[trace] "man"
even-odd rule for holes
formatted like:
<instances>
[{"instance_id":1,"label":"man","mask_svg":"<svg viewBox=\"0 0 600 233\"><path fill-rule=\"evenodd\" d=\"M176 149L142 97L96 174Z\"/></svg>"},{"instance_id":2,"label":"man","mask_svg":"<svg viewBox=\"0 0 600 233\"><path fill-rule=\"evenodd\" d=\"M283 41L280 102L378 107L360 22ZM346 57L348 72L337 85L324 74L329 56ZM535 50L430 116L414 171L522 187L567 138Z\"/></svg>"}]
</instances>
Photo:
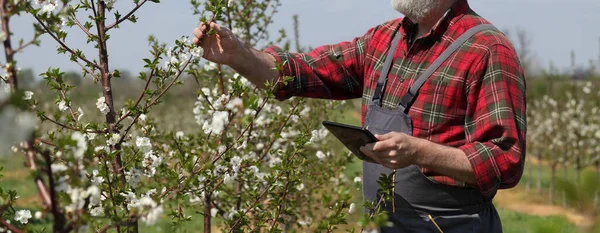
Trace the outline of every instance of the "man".
<instances>
[{"instance_id":1,"label":"man","mask_svg":"<svg viewBox=\"0 0 600 233\"><path fill-rule=\"evenodd\" d=\"M361 151L375 160L378 164L363 162L363 193L368 200L378 199L377 174L396 171L395 206L386 205L393 227L381 228L381 232L502 232L500 220L491 201L498 189L513 188L521 178L525 153L526 114L525 81L520 63L511 44L504 35L471 10L466 0L391 0L392 6L406 17L387 22L370 29L365 35L352 41L320 47L306 54L288 53L275 46L260 52L243 44L230 31L215 24L210 25L218 34L206 38L202 32L206 26L202 25L194 30L194 44L202 42L207 60L228 65L260 87L267 81L277 80L281 75L294 76L294 80L286 85L278 84L275 95L281 100L294 96L335 99L363 98L362 122L371 131L377 134L378 142L361 147ZM282 74L273 68L275 63L284 63ZM443 51L449 51L444 59Z\"/></svg>"}]
</instances>

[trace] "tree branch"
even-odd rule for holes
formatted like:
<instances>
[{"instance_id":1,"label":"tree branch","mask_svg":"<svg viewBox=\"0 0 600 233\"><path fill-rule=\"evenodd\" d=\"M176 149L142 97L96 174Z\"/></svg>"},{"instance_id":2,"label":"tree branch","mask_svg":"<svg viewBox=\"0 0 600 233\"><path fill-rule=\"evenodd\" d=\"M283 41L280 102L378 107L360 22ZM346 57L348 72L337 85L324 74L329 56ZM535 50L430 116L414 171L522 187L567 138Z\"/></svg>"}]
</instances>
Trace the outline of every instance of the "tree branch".
<instances>
[{"instance_id":1,"label":"tree branch","mask_svg":"<svg viewBox=\"0 0 600 233\"><path fill-rule=\"evenodd\" d=\"M35 42L36 42L37 37L34 37L34 38L27 42L22 44L16 49L15 48L14 53L18 53L23 51L21 50L23 50L27 47L31 45Z\"/></svg>"},{"instance_id":2,"label":"tree branch","mask_svg":"<svg viewBox=\"0 0 600 233\"><path fill-rule=\"evenodd\" d=\"M72 127L66 125L55 120L50 118L44 114L39 115L45 120L47 120L63 128L86 133L107 133L107 131L105 130L82 130Z\"/></svg>"},{"instance_id":3,"label":"tree branch","mask_svg":"<svg viewBox=\"0 0 600 233\"><path fill-rule=\"evenodd\" d=\"M15 226L11 224L4 220L5 219L0 218L0 224L7 228L8 230L13 232L14 233L22 233L24 232Z\"/></svg>"},{"instance_id":4,"label":"tree branch","mask_svg":"<svg viewBox=\"0 0 600 233\"><path fill-rule=\"evenodd\" d=\"M264 198L274 183L270 183L261 194L244 212L243 216L244 216L252 209L258 204L258 202ZM239 224L242 218L243 217L240 217L233 223L229 231L230 233L234 231L235 227ZM278 173L274 180L278 180L280 178L282 173ZM298 153L294 153L289 159L288 162L292 160L297 154Z\"/></svg>"},{"instance_id":5,"label":"tree branch","mask_svg":"<svg viewBox=\"0 0 600 233\"><path fill-rule=\"evenodd\" d=\"M55 35L50 31L50 30L37 15L33 14L31 14L38 22L51 37L64 49L81 60L85 62L89 65L97 69L100 69L100 66L95 63L92 62L83 56L79 55L74 51L70 48L62 41Z\"/></svg>"},{"instance_id":6,"label":"tree branch","mask_svg":"<svg viewBox=\"0 0 600 233\"><path fill-rule=\"evenodd\" d=\"M77 18L74 12L72 12L71 15L72 18L82 31L91 39L93 38L93 36L89 31L89 30L84 27Z\"/></svg>"},{"instance_id":7,"label":"tree branch","mask_svg":"<svg viewBox=\"0 0 600 233\"><path fill-rule=\"evenodd\" d=\"M50 156L50 152L45 150L42 154L45 161L46 169L46 174L48 178L50 190L51 206L51 211L54 217L53 226L53 232L64 232L64 228L66 224L65 221L64 216L61 212L57 200L57 194L55 189L56 185L54 182L54 178L51 167L52 163Z\"/></svg>"},{"instance_id":8,"label":"tree branch","mask_svg":"<svg viewBox=\"0 0 600 233\"><path fill-rule=\"evenodd\" d=\"M146 83L143 90L138 98L135 103L133 107L133 109L137 108L145 95L145 93L148 89L152 79L154 75L154 69L152 69L149 76L146 81ZM127 113L122 116L121 117L117 122L116 124L118 124L131 115L131 111L128 111Z\"/></svg>"},{"instance_id":9,"label":"tree branch","mask_svg":"<svg viewBox=\"0 0 600 233\"><path fill-rule=\"evenodd\" d=\"M132 10L123 17L119 19L114 23L106 27L105 32L117 26L121 23L126 20L133 14L143 5L147 2L147 0L143 0L135 6Z\"/></svg>"},{"instance_id":10,"label":"tree branch","mask_svg":"<svg viewBox=\"0 0 600 233\"><path fill-rule=\"evenodd\" d=\"M34 180L35 183L45 208L45 209L50 210L52 205L52 201L51 196L46 185L43 180L40 173L36 173ZM25 154L27 161L27 166L30 170L34 171L38 170L35 159L37 152L32 141L31 140L26 142L25 147Z\"/></svg>"}]
</instances>

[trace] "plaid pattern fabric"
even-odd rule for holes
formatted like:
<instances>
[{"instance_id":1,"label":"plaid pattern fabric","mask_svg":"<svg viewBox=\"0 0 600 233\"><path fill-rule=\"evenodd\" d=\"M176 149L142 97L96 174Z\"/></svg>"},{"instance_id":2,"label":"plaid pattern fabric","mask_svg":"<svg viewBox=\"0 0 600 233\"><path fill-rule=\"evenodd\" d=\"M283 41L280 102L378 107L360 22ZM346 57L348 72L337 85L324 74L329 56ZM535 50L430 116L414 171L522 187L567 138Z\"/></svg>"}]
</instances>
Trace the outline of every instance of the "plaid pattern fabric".
<instances>
[{"instance_id":1,"label":"plaid pattern fabric","mask_svg":"<svg viewBox=\"0 0 600 233\"><path fill-rule=\"evenodd\" d=\"M424 84L409 112L413 120L413 136L463 150L472 165L477 181L477 187L485 196L493 196L499 188L509 188L515 186L521 178L525 154L526 122L525 81L521 65L511 43L501 32L488 30L476 34L451 56ZM278 62L285 62L283 74L296 77L285 86L281 84L276 91L277 98L283 100L295 96L332 99L362 98L363 102L361 110L363 124L369 102L373 96L386 54L394 34L398 31L404 35L395 55L395 62L389 75L382 102L384 108L397 109L400 100L415 80L454 40L471 27L488 22L471 10L466 0L459 0L428 34L414 41L410 41L416 31L416 25L406 18L393 20L372 28L363 36L347 42L319 47L306 54L288 53L277 47L271 47L265 50L276 58ZM464 183L423 168L422 172L434 182L465 187Z\"/></svg>"}]
</instances>

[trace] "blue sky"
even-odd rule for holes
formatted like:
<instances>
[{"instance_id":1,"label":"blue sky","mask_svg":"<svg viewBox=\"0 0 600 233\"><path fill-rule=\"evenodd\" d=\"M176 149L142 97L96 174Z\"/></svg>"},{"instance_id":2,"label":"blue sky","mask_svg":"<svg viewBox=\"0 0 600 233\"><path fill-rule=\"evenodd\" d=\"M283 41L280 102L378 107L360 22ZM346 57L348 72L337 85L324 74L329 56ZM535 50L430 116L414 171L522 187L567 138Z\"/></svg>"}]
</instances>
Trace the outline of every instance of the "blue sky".
<instances>
[{"instance_id":1,"label":"blue sky","mask_svg":"<svg viewBox=\"0 0 600 233\"><path fill-rule=\"evenodd\" d=\"M520 28L527 31L532 41L531 48L540 66L547 67L550 61L560 68L568 68L570 64L570 52L575 51L577 65L588 65L590 59L594 59L599 66L600 40L600 0L470 0L470 4L473 9L503 30L513 30ZM290 32L293 26L291 16L298 13L301 22L300 31L302 44L306 46L316 46L348 40L363 34L370 28L385 21L402 16L390 7L389 0L281 0L282 6L274 20L273 31L284 28ZM138 24L126 23L119 29L113 31L108 45L110 50L111 68L124 69L136 72L143 69L142 58L148 56L147 36L152 33L162 42L171 43L182 35L191 36L193 28L199 23L197 17L193 16L188 0L162 0L161 4L149 4L142 7L137 15L139 19ZM79 70L77 65L68 62L68 55L56 55L56 45L49 36L43 35L41 47L31 47L17 56L19 67L33 68L35 73L41 73L49 67L60 67L67 70ZM10 23L16 37L29 38L32 34L31 25L33 21L31 16L23 15ZM88 53L88 57L96 57L97 53L91 45L85 44L82 33L76 28L71 28L67 42L73 47L79 48ZM115 6L122 13L130 9L133 4L131 0L119 0Z\"/></svg>"}]
</instances>

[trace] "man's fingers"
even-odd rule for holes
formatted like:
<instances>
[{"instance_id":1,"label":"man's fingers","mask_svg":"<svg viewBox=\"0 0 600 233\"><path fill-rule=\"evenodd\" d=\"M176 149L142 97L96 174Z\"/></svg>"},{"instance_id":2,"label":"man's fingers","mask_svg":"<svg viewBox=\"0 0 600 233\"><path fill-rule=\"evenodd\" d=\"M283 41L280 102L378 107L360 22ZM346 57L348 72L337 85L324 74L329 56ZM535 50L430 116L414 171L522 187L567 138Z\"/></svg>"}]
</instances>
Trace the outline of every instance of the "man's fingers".
<instances>
[{"instance_id":1,"label":"man's fingers","mask_svg":"<svg viewBox=\"0 0 600 233\"><path fill-rule=\"evenodd\" d=\"M373 151L379 152L396 149L397 146L394 140L385 140L381 141L375 142L372 148Z\"/></svg>"},{"instance_id":2,"label":"man's fingers","mask_svg":"<svg viewBox=\"0 0 600 233\"><path fill-rule=\"evenodd\" d=\"M394 132L390 132L382 135L375 135L375 136L378 140L383 141L391 138L398 134L399 133Z\"/></svg>"},{"instance_id":3,"label":"man's fingers","mask_svg":"<svg viewBox=\"0 0 600 233\"><path fill-rule=\"evenodd\" d=\"M197 27L193 31L194 36L193 43L197 45L198 45L199 42L202 38L204 34L202 31L202 29Z\"/></svg>"}]
</instances>

